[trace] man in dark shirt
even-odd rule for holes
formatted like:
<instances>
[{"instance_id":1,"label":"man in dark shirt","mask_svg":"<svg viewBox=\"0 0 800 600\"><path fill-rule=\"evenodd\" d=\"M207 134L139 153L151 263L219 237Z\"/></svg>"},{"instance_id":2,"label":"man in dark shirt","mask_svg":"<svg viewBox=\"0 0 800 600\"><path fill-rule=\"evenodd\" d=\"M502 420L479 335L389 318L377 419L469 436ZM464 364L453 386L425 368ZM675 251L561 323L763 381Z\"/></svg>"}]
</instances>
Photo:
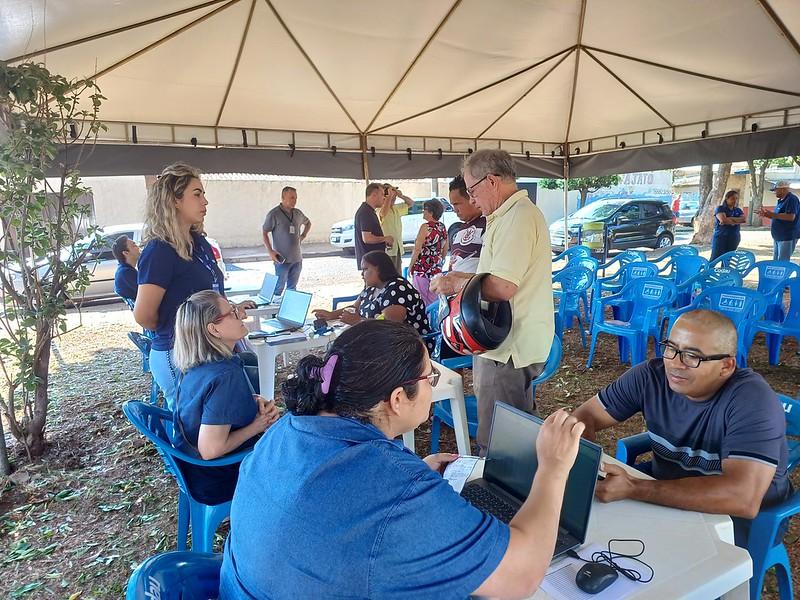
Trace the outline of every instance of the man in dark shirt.
<instances>
[{"instance_id":1,"label":"man in dark shirt","mask_svg":"<svg viewBox=\"0 0 800 600\"><path fill-rule=\"evenodd\" d=\"M763 207L759 209L758 214L763 217L771 219L771 232L774 242L774 249L773 260L790 260L800 237L800 201L796 195L790 192L789 182L785 181L780 181L775 184L774 192L778 201L774 210L770 210Z\"/></svg>"},{"instance_id":2,"label":"man in dark shirt","mask_svg":"<svg viewBox=\"0 0 800 600\"><path fill-rule=\"evenodd\" d=\"M357 269L361 270L361 258L368 252L376 250L385 251L386 247L393 245L395 239L391 236L384 236L376 210L384 204L383 187L380 183L369 183L366 188L366 199L357 210L354 220L354 238Z\"/></svg>"},{"instance_id":3,"label":"man in dark shirt","mask_svg":"<svg viewBox=\"0 0 800 600\"><path fill-rule=\"evenodd\" d=\"M619 466L607 464L603 467L607 474L605 480L598 482L596 494L599 500L607 502L628 498L688 510L733 516L736 545L746 546L749 524L762 507L769 507L786 499L791 492L787 471L787 448L783 408L776 395L760 375L749 369L738 369L736 365L737 334L733 323L725 316L710 310L696 310L684 314L676 322L667 341L662 342L663 358L638 364L575 411L574 416L587 425L583 436L593 440L596 432L625 421L636 413L644 415L654 456L649 469L656 480L635 479Z\"/></svg>"},{"instance_id":4,"label":"man in dark shirt","mask_svg":"<svg viewBox=\"0 0 800 600\"><path fill-rule=\"evenodd\" d=\"M136 267L140 254L140 249L136 243L125 235L121 235L114 242L112 246L112 253L119 263L115 273L115 278L114 285L115 293L124 299L134 302L136 300L138 285L137 279L138 275Z\"/></svg>"}]
</instances>

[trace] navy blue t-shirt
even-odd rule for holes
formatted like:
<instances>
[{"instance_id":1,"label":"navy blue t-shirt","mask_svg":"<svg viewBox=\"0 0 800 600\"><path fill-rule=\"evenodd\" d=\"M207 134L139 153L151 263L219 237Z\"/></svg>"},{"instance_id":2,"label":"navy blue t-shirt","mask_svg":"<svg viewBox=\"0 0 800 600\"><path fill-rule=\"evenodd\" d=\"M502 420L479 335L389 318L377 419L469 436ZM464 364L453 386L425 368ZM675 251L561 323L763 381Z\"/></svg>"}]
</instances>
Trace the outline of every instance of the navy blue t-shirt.
<instances>
[{"instance_id":1,"label":"navy blue t-shirt","mask_svg":"<svg viewBox=\"0 0 800 600\"><path fill-rule=\"evenodd\" d=\"M137 269L126 263L119 263L115 272L114 285L115 293L121 297L135 301L137 294L138 284L137 286L138 276Z\"/></svg>"},{"instance_id":2,"label":"navy blue t-shirt","mask_svg":"<svg viewBox=\"0 0 800 600\"><path fill-rule=\"evenodd\" d=\"M363 202L356 211L354 219L354 233L355 255L357 263L357 269L361 269L361 259L363 255L371 251L380 250L385 250L386 244L382 242L369 244L363 241L362 232L369 232L376 236L384 236L383 231L375 209L367 203Z\"/></svg>"},{"instance_id":3,"label":"navy blue t-shirt","mask_svg":"<svg viewBox=\"0 0 800 600\"><path fill-rule=\"evenodd\" d=\"M170 350L173 345L175 317L178 308L189 296L198 291L213 289L224 295L224 278L215 261L211 247L202 235L193 232L193 254L191 262L181 258L170 244L161 240L150 240L143 250L138 262L138 284L154 284L164 289L165 293L158 309L158 324L152 348L158 351Z\"/></svg>"},{"instance_id":4,"label":"navy blue t-shirt","mask_svg":"<svg viewBox=\"0 0 800 600\"><path fill-rule=\"evenodd\" d=\"M245 427L255 419L258 408L247 379L241 359L235 356L229 359L201 364L188 370L179 381L175 410L175 422L180 424L173 433L173 445L181 451L199 458L197 443L201 425L230 425L232 431ZM194 498L211 505L229 501L232 497L239 471L239 464L211 468L182 463L182 470ZM258 438L253 437L240 447L237 451L253 445Z\"/></svg>"},{"instance_id":5,"label":"navy blue t-shirt","mask_svg":"<svg viewBox=\"0 0 800 600\"><path fill-rule=\"evenodd\" d=\"M795 214L794 221L785 221L778 219L772 219L771 224L771 232L772 236L775 241L786 241L796 239L800 236L800 219L797 218L800 213L800 201L797 196L792 193L788 193L784 198L779 201L774 210L775 213L782 214Z\"/></svg>"},{"instance_id":6,"label":"navy blue t-shirt","mask_svg":"<svg viewBox=\"0 0 800 600\"><path fill-rule=\"evenodd\" d=\"M740 233L740 224L729 225L725 225L715 218L715 223L714 234L718 236L736 235ZM723 214L729 217L740 217L744 216L742 209L737 206L730 209L725 202L716 208L714 215Z\"/></svg>"},{"instance_id":7,"label":"navy blue t-shirt","mask_svg":"<svg viewBox=\"0 0 800 600\"><path fill-rule=\"evenodd\" d=\"M509 527L471 505L421 459L371 425L341 417L287 415L273 426L243 463L231 510L231 530L225 548L220 591L222 599L267 598L274 600L302 598L348 598L415 599L465 598L486 580L502 560L509 542Z\"/></svg>"},{"instance_id":8,"label":"navy blue t-shirt","mask_svg":"<svg viewBox=\"0 0 800 600\"><path fill-rule=\"evenodd\" d=\"M612 418L621 423L640 411L646 421L653 452L653 476L657 479L669 480L692 476L722 474L722 461L728 458L756 461L776 468L774 478L763 499L762 506L771 506L785 499L790 492L787 470L788 450L785 435L786 426L783 408L776 395L762 377L750 369L738 369L709 401L696 402L670 389L662 359L653 359L630 369L617 380L599 393L600 402Z\"/></svg>"}]
</instances>

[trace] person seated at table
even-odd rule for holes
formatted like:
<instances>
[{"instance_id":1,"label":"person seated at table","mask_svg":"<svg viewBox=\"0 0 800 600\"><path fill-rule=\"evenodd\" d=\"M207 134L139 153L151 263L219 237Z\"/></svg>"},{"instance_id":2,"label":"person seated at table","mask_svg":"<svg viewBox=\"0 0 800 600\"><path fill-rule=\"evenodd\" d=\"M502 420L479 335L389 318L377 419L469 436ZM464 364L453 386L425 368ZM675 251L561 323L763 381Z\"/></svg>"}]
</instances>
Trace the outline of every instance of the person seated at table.
<instances>
[{"instance_id":1,"label":"person seated at table","mask_svg":"<svg viewBox=\"0 0 800 600\"><path fill-rule=\"evenodd\" d=\"M352 306L332 311L322 310L315 310L314 314L319 318L327 320L340 320L350 326L366 319L382 318L391 321L403 322L412 326L418 334L425 335L431 332L423 302L418 292L411 283L398 273L391 258L384 251L373 251L363 255L361 265L365 288Z\"/></svg>"},{"instance_id":2,"label":"person seated at table","mask_svg":"<svg viewBox=\"0 0 800 600\"><path fill-rule=\"evenodd\" d=\"M234 353L234 345L248 333L238 309L215 291L205 290L193 294L177 309L173 363L179 371L174 413L175 423L173 442L175 448L208 461L253 446L259 435L277 420L279 414L275 405L255 393L245 372L242 359ZM182 470L194 498L206 504L213 505L229 501L232 497L238 476L239 464L211 468L183 463Z\"/></svg>"},{"instance_id":3,"label":"person seated at table","mask_svg":"<svg viewBox=\"0 0 800 600\"><path fill-rule=\"evenodd\" d=\"M636 479L616 465L603 465L608 476L597 484L597 499L607 502L628 498L687 510L730 515L733 519L737 546L746 545L749 522L760 510L786 499L791 492L787 471L787 449L784 411L776 395L761 376L750 369L741 369L736 366L737 333L734 325L725 315L709 310L694 310L679 316L668 338L660 343L663 357L638 364L578 408L573 415L586 425L583 436L593 441L597 432L626 421L637 413L642 413L649 432L653 455L652 462L644 468L655 480Z\"/></svg>"},{"instance_id":4,"label":"person seated at table","mask_svg":"<svg viewBox=\"0 0 800 600\"><path fill-rule=\"evenodd\" d=\"M136 267L141 251L138 245L126 235L122 235L117 237L112 246L112 254L117 259L118 263L114 279L114 289L116 294L125 300L131 302L135 302L137 294L138 284L138 272Z\"/></svg>"},{"instance_id":5,"label":"person seated at table","mask_svg":"<svg viewBox=\"0 0 800 600\"><path fill-rule=\"evenodd\" d=\"M495 597L525 597L534 593L552 559L565 483L576 456L582 425L560 409L547 418L535 443L539 464L528 499L508 525L468 504L441 476L442 469L458 456L440 453L421 459L394 439L428 420L433 392L439 377L420 338L408 327L387 320L370 320L342 331L323 358L311 355L298 362L296 375L281 386L288 413L265 436L243 463L231 510L231 531L225 545L220 594L222 599L355 598L465 598L471 594Z\"/></svg>"}]
</instances>

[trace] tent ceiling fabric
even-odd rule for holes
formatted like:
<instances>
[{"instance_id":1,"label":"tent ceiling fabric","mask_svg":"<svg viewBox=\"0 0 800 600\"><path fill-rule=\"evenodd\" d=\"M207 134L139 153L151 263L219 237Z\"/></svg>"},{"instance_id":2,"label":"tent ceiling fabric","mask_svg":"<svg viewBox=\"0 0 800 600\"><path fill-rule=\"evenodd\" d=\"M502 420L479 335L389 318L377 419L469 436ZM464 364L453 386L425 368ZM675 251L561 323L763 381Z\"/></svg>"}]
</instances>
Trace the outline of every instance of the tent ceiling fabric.
<instances>
[{"instance_id":1,"label":"tent ceiling fabric","mask_svg":"<svg viewBox=\"0 0 800 600\"><path fill-rule=\"evenodd\" d=\"M404 154L409 147L419 156L442 160L431 153L461 154L469 148L504 147L519 157L608 153L659 144L659 133L666 146L702 139L710 162L717 147L749 149L745 143L715 145L703 139L747 133L754 122L760 129L785 128L800 138L800 2L796 0L461 0L158 0L0 0L0 59L13 63L33 59L68 77L95 76L106 99L100 117L111 124L106 142L131 143L135 124L138 143L185 147L194 136L203 147L242 146L248 136L250 149L306 148L305 169L337 146L341 153L366 153L362 165L403 164L395 159L380 161L371 156L370 145L379 155ZM677 151L649 153L663 158L667 167L680 160ZM620 156L620 166L633 164Z\"/></svg>"}]
</instances>

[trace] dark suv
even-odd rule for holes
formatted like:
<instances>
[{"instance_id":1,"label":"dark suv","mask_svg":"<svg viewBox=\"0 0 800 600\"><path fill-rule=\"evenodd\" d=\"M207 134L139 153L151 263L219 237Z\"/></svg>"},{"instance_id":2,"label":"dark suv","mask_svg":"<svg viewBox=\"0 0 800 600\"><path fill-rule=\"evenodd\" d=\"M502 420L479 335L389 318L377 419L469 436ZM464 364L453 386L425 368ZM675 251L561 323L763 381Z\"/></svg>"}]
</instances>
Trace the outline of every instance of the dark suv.
<instances>
[{"instance_id":1,"label":"dark suv","mask_svg":"<svg viewBox=\"0 0 800 600\"><path fill-rule=\"evenodd\" d=\"M608 250L642 247L663 248L673 245L676 217L667 202L659 199L604 199L592 203L571 214L568 219L571 246L579 243L578 237L580 232L580 242L602 254L604 243ZM560 219L550 226L551 245L553 252L558 253L564 250L564 220ZM604 230L608 235L604 238Z\"/></svg>"}]
</instances>

